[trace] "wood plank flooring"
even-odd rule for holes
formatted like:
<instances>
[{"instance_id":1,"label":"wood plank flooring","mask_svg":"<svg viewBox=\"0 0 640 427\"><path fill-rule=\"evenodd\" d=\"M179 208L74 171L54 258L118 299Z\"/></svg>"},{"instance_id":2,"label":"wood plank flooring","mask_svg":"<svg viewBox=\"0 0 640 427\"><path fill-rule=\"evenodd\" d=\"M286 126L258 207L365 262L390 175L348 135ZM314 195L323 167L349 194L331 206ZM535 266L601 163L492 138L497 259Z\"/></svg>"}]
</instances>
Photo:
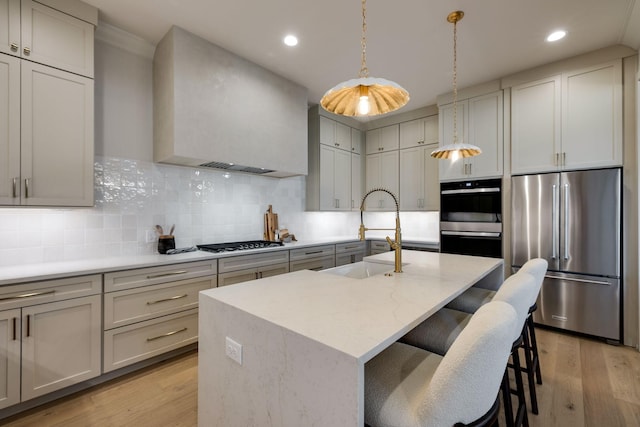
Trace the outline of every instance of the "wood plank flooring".
<instances>
[{"instance_id":1,"label":"wood plank flooring","mask_svg":"<svg viewBox=\"0 0 640 427\"><path fill-rule=\"evenodd\" d=\"M540 415L528 414L531 427L560 427L583 426L592 427L640 426L640 353L629 347L613 346L597 341L538 328L537 333L542 371L543 384L537 387ZM192 427L197 425L197 353L193 352L37 408L5 420L0 420L0 424L9 427L23 427L27 426L52 427L134 426L139 427L153 426Z\"/></svg>"}]
</instances>

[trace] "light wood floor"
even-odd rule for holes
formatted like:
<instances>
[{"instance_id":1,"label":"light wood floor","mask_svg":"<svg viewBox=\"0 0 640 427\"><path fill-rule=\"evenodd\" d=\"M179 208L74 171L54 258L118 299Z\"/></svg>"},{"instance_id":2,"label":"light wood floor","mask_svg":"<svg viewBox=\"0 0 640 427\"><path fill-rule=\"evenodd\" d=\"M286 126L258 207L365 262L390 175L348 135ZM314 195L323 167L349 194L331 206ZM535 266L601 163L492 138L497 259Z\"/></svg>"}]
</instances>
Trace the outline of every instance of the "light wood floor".
<instances>
[{"instance_id":1,"label":"light wood floor","mask_svg":"<svg viewBox=\"0 0 640 427\"><path fill-rule=\"evenodd\" d=\"M628 347L609 345L601 342L545 330L540 328L537 332L544 385L537 387L540 412L537 416L529 413L530 426L535 427L592 426L596 427L640 426L640 353ZM8 427L29 426L99 427L116 426L155 427L159 426L190 427L197 425L197 353L194 352L130 375L112 381L0 422Z\"/></svg>"}]
</instances>

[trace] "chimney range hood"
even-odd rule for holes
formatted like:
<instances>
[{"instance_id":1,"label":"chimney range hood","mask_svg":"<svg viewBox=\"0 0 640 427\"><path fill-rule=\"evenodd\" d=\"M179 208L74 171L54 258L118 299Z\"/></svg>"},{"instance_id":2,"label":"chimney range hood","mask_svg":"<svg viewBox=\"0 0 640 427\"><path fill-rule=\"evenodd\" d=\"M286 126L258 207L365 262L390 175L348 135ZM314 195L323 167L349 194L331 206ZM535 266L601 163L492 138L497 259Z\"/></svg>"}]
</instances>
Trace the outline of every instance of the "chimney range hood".
<instances>
[{"instance_id":1,"label":"chimney range hood","mask_svg":"<svg viewBox=\"0 0 640 427\"><path fill-rule=\"evenodd\" d=\"M174 26L156 46L153 63L154 117L154 162L221 169L274 177L284 177L307 174L307 89L182 29Z\"/></svg>"}]
</instances>

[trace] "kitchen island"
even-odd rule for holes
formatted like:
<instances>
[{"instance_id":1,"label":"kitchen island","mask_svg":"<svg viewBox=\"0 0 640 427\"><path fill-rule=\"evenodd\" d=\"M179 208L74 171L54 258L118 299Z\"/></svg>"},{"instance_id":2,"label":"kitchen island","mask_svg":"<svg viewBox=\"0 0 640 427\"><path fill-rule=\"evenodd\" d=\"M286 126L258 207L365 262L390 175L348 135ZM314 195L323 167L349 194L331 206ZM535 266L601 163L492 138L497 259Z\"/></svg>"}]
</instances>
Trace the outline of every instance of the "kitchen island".
<instances>
[{"instance_id":1,"label":"kitchen island","mask_svg":"<svg viewBox=\"0 0 640 427\"><path fill-rule=\"evenodd\" d=\"M200 426L362 426L364 422L364 364L468 288L482 280L495 281L503 278L503 261L498 259L403 250L403 273L393 273L393 253L385 253L366 258L373 271L368 278L360 263L321 273L307 270L200 292L198 418Z\"/></svg>"}]
</instances>

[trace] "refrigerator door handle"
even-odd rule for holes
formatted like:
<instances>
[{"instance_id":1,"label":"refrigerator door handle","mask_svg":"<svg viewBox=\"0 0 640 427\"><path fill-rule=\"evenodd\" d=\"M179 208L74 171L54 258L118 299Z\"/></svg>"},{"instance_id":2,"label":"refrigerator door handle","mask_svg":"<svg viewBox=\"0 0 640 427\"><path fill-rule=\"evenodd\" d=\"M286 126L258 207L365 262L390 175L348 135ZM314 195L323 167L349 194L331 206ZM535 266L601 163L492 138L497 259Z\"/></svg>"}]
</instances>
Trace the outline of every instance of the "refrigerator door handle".
<instances>
[{"instance_id":1,"label":"refrigerator door handle","mask_svg":"<svg viewBox=\"0 0 640 427\"><path fill-rule=\"evenodd\" d=\"M569 251L568 247L569 241L569 185L565 183L564 188L565 192L564 197L564 245L564 259L567 260L569 259Z\"/></svg>"},{"instance_id":2,"label":"refrigerator door handle","mask_svg":"<svg viewBox=\"0 0 640 427\"><path fill-rule=\"evenodd\" d=\"M552 185L552 220L551 218L552 224L552 254L551 258L556 260L557 255L558 241L557 218L558 202L557 187L556 184Z\"/></svg>"},{"instance_id":3,"label":"refrigerator door handle","mask_svg":"<svg viewBox=\"0 0 640 427\"><path fill-rule=\"evenodd\" d=\"M577 278L561 277L562 276L548 275L546 273L545 278L554 279L575 282L586 283L600 285L611 286L612 284L611 282L603 281L590 280Z\"/></svg>"}]
</instances>

